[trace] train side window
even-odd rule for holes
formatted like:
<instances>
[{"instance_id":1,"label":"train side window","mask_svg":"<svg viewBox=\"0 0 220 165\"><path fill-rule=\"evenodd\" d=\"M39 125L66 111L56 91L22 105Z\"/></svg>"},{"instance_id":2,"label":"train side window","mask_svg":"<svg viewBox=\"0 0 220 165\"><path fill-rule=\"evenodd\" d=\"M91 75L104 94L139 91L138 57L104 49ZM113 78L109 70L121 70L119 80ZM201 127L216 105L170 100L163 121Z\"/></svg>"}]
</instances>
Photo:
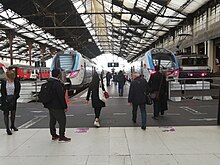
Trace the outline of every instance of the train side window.
<instances>
[{"instance_id":1,"label":"train side window","mask_svg":"<svg viewBox=\"0 0 220 165\"><path fill-rule=\"evenodd\" d=\"M26 68L25 70L24 68L23 73L26 74L27 72Z\"/></svg>"},{"instance_id":2,"label":"train side window","mask_svg":"<svg viewBox=\"0 0 220 165\"><path fill-rule=\"evenodd\" d=\"M32 74L34 74L34 70L32 70Z\"/></svg>"}]
</instances>

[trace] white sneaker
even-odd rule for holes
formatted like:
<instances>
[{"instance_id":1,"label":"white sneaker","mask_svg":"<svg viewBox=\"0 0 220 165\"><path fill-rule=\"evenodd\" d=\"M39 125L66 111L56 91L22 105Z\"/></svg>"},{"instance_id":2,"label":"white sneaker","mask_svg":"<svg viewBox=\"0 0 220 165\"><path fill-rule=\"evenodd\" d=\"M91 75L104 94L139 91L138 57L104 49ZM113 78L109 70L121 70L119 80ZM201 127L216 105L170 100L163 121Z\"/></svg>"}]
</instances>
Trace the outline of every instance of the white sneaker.
<instances>
[{"instance_id":1,"label":"white sneaker","mask_svg":"<svg viewBox=\"0 0 220 165\"><path fill-rule=\"evenodd\" d=\"M100 123L98 121L94 121L94 126L98 128L99 126L100 128Z\"/></svg>"}]
</instances>

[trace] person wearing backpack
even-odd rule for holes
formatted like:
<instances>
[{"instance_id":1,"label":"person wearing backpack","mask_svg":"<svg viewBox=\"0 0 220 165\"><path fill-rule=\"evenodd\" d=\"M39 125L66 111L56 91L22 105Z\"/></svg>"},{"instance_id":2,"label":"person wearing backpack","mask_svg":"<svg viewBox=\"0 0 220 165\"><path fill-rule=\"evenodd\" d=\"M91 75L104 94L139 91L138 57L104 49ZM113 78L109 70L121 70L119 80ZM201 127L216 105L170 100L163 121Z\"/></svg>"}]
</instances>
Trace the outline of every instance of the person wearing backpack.
<instances>
[{"instance_id":1,"label":"person wearing backpack","mask_svg":"<svg viewBox=\"0 0 220 165\"><path fill-rule=\"evenodd\" d=\"M63 84L60 80L61 75L61 71L58 69L53 69L52 72L52 77L48 79L48 82L46 83L50 84L50 87L47 88L50 89L50 92L48 92L48 97L51 97L52 99L46 103L45 102L44 107L49 109L50 120L49 123L50 129L50 133L52 136L52 140L57 140L65 142L71 141L71 138L67 138L65 135L66 120L66 116L65 112L67 112L67 106L65 98L65 89ZM56 134L56 126L55 128L56 122L60 123L59 124L59 135Z\"/></svg>"}]
</instances>

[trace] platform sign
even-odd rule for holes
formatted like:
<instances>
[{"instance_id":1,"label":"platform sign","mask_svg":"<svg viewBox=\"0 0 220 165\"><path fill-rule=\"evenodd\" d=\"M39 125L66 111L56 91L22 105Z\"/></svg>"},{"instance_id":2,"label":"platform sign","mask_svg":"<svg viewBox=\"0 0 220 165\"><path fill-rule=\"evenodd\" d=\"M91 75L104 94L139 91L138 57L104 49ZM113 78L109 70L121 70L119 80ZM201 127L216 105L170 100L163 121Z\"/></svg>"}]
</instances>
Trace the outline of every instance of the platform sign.
<instances>
[{"instance_id":1,"label":"platform sign","mask_svg":"<svg viewBox=\"0 0 220 165\"><path fill-rule=\"evenodd\" d=\"M108 67L119 67L119 63L117 62L110 62L112 63L108 63Z\"/></svg>"}]
</instances>

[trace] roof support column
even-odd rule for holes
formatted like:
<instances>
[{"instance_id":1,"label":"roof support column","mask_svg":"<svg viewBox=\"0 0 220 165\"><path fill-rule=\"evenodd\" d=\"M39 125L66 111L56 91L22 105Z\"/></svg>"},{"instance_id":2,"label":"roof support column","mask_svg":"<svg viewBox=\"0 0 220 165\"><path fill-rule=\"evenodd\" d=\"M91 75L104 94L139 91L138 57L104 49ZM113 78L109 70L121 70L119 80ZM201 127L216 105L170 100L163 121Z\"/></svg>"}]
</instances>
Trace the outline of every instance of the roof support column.
<instances>
[{"instance_id":1,"label":"roof support column","mask_svg":"<svg viewBox=\"0 0 220 165\"><path fill-rule=\"evenodd\" d=\"M56 49L57 48L50 48L50 52L51 56L55 55Z\"/></svg>"},{"instance_id":2,"label":"roof support column","mask_svg":"<svg viewBox=\"0 0 220 165\"><path fill-rule=\"evenodd\" d=\"M31 53L32 49L33 40L32 42L32 40L27 40L26 43L28 44L29 56L29 64L31 67L32 63L32 53L31 55L32 51Z\"/></svg>"},{"instance_id":3,"label":"roof support column","mask_svg":"<svg viewBox=\"0 0 220 165\"><path fill-rule=\"evenodd\" d=\"M198 45L192 45L191 49L192 51L192 53L198 53Z\"/></svg>"},{"instance_id":4,"label":"roof support column","mask_svg":"<svg viewBox=\"0 0 220 165\"><path fill-rule=\"evenodd\" d=\"M44 45L40 45L41 52L42 56L41 61L44 62L45 61L44 57L45 49L46 51L46 46Z\"/></svg>"},{"instance_id":5,"label":"roof support column","mask_svg":"<svg viewBox=\"0 0 220 165\"><path fill-rule=\"evenodd\" d=\"M10 31L6 31L6 34L9 39L10 55L10 65L13 65L13 52L12 47L14 35L14 31L12 30L8 30Z\"/></svg>"},{"instance_id":6,"label":"roof support column","mask_svg":"<svg viewBox=\"0 0 220 165\"><path fill-rule=\"evenodd\" d=\"M214 65L215 60L214 55L214 44L213 40L209 40L207 41L208 49L208 54L207 52L208 58L208 64L211 68L211 71L214 71L214 67L215 63Z\"/></svg>"}]
</instances>

